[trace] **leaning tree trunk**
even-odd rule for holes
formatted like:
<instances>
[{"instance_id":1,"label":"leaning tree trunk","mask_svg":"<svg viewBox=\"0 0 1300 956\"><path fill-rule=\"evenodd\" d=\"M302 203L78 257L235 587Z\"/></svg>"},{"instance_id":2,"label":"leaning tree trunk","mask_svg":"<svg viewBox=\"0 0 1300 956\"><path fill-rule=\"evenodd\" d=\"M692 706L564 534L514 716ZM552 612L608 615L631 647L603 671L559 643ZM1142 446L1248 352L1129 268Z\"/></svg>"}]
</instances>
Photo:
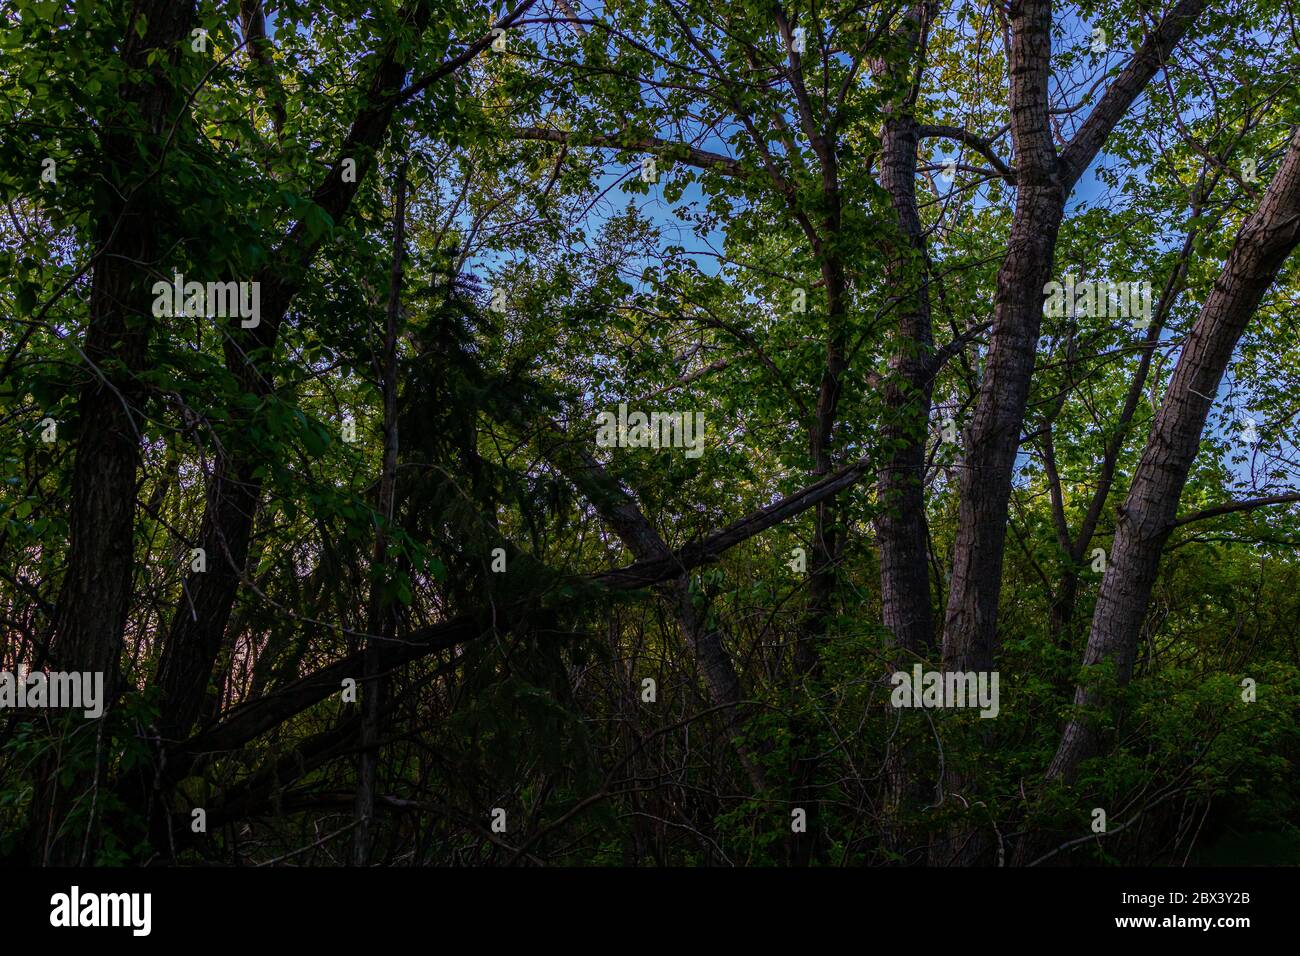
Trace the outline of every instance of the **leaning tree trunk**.
<instances>
[{"instance_id":1,"label":"leaning tree trunk","mask_svg":"<svg viewBox=\"0 0 1300 956\"><path fill-rule=\"evenodd\" d=\"M997 636L997 615L1012 478L1029 393L1041 320L1045 283L1051 276L1056 240L1068 195L1112 131L1202 11L1206 0L1182 0L1144 41L1058 157L1049 120L1049 94L1052 14L1049 0L1023 0L1010 6L1011 47L1009 51L1011 130L1015 152L1017 195L1007 253L998 272L992 333L973 415L964 435L964 457L954 563L943 633L944 671L988 671L994 666ZM966 865L983 857L986 842L970 830L960 830L930 855L933 863ZM960 769L950 767L945 787L959 793L964 785Z\"/></svg>"},{"instance_id":2,"label":"leaning tree trunk","mask_svg":"<svg viewBox=\"0 0 1300 956\"><path fill-rule=\"evenodd\" d=\"M768 787L761 754L741 736L748 710L744 705L741 681L718 628L708 626L706 613L696 605L689 588L689 575L684 573L660 585L659 592L671 608L688 645L700 668L712 703L720 709L720 719L727 737L734 741L739 760L758 796L766 792ZM632 498L585 447L580 447L554 422L545 422L538 432L542 455L586 497L603 521L610 526L638 561L660 560L671 556L671 551ZM513 406L506 410L518 428L526 429L527 423Z\"/></svg>"},{"instance_id":3,"label":"leaning tree trunk","mask_svg":"<svg viewBox=\"0 0 1300 956\"><path fill-rule=\"evenodd\" d=\"M1113 662L1117 682L1122 686L1131 679L1138 643L1164 545L1173 528L1179 499L1200 444L1201 435L1221 379L1245 327L1300 238L1300 130L1292 138L1282 164L1257 209L1243 225L1226 262L1184 346L1118 520L1112 550L1094 613L1083 665L1088 668ZM1082 761L1098 751L1101 743L1097 727L1081 715L1101 702L1097 691L1084 682L1076 688L1075 703L1079 713L1067 726L1046 778L1072 782Z\"/></svg>"},{"instance_id":4,"label":"leaning tree trunk","mask_svg":"<svg viewBox=\"0 0 1300 956\"><path fill-rule=\"evenodd\" d=\"M167 740L184 739L200 713L204 692L223 643L227 623L245 571L252 524L261 499L263 453L255 447L242 447L221 458L208 487L208 498L200 533L200 543L210 558L206 572L189 575L164 642L157 678L163 694L162 735ZM334 162L311 197L336 223L342 220L384 140L397 104L395 96L408 72L399 42L390 41L374 66L362 104ZM275 387L255 363L275 352L280 325L324 236L311 237L300 222L279 246L271 266L260 272L262 313L260 325L248 330L233 328L226 349L226 363L244 393L264 399ZM410 28L419 33L428 18L428 3L419 3ZM345 180L342 173L344 159L356 160L356 175Z\"/></svg>"}]
</instances>

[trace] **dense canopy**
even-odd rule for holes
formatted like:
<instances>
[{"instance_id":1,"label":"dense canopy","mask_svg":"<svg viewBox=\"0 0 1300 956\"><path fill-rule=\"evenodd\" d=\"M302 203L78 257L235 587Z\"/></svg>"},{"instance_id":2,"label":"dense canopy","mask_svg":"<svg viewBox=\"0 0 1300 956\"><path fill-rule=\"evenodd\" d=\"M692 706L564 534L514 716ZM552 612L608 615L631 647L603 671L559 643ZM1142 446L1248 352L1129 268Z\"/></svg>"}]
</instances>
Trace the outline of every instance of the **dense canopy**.
<instances>
[{"instance_id":1,"label":"dense canopy","mask_svg":"<svg viewBox=\"0 0 1300 956\"><path fill-rule=\"evenodd\" d=\"M1293 0L1123 0L1110 4L1004 0L533 0L457 4L434 0L6 0L0 27L0 859L34 864L301 863L323 864L865 865L1300 862L1300 405L1300 269L1300 11Z\"/></svg>"}]
</instances>

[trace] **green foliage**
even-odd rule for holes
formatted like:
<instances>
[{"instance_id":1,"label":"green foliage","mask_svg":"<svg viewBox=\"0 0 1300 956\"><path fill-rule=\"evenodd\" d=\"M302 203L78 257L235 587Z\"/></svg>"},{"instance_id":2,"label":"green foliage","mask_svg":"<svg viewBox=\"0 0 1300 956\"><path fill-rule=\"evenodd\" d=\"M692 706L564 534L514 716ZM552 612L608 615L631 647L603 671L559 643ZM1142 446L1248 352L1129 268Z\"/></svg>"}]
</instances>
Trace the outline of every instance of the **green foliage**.
<instances>
[{"instance_id":1,"label":"green foliage","mask_svg":"<svg viewBox=\"0 0 1300 956\"><path fill-rule=\"evenodd\" d=\"M1197 21L1191 41L1121 120L1070 201L1055 246L1055 274L1150 281L1161 308L1153 337L1119 316L1045 315L1041 326L1012 487L997 626L1000 717L891 707L892 672L942 666L942 649L896 647L881 586L884 522L903 513L877 486L885 468L912 447L924 462L927 597L940 630L959 557L960 479L970 448L937 436L945 417L963 431L975 412L1017 193L979 150L933 132L951 126L975 133L1015 165L1002 10L961 1L939 8L920 60L896 4L792 4L781 14L827 50L795 63L771 5L613 0L566 23L563 4L538 5L497 50L455 60L504 13L494 4L266 0L265 59L240 31L238 3L198 3L211 50L197 55L186 41L125 58L150 32L139 3L14 0L0 18L0 667L51 666L61 648L63 586L77 560L73 514L115 477L107 464L78 461L97 402L122 401L138 457L124 481L134 532L120 541L130 599L113 635L119 693L99 724L0 713L0 858L33 860L42 826L97 865L280 859L337 862L340 844L314 845L355 813L362 720L327 668L376 648L404 659L361 687L381 701L374 859L397 864L785 865L915 865L954 831L978 832L992 857L1032 832L1071 863L1300 861L1297 795L1300 577L1294 396L1300 391L1295 265L1282 269L1240 341L1180 500L1180 515L1257 497L1273 502L1181 523L1169 534L1130 679L1113 659L1082 667L1101 580L1092 549L1111 553L1117 520L1180 352L1297 119L1296 51L1279 44L1288 11L1272 0L1237 0ZM1052 24L1053 129L1064 143L1161 10L1128 0L1060 9ZM211 632L191 736L300 693L269 725L191 760L162 731L175 710L163 677L187 619ZM643 588L613 590L601 574L689 549L854 461L864 477L835 495ZM200 281L261 281L263 325L245 330L234 317L152 315L143 290L178 273ZM596 416L620 406L703 414L706 453L596 445ZM906 236L882 170L889 123L921 123L912 185L922 238ZM197 602L190 556L240 488L257 500L206 560L226 592ZM1045 780L1066 720L1085 717L1103 745L1071 781ZM148 234L151 261L128 261L120 288L105 283L119 219ZM400 286L393 286L397 168L409 176ZM150 122L150 92L171 90L176 109ZM1113 834L1090 839L1089 811L1106 806ZM813 836L794 840L792 809L809 810ZM488 810L501 807L513 823L504 835L489 830ZM199 805L217 822L202 836L188 827ZM1105 29L1115 53L1091 50L1092 29ZM1258 184L1238 171L1242 157L1258 161ZM941 357L921 380L902 370ZM915 332L922 297L932 337ZM337 168L355 160L355 192Z\"/></svg>"}]
</instances>

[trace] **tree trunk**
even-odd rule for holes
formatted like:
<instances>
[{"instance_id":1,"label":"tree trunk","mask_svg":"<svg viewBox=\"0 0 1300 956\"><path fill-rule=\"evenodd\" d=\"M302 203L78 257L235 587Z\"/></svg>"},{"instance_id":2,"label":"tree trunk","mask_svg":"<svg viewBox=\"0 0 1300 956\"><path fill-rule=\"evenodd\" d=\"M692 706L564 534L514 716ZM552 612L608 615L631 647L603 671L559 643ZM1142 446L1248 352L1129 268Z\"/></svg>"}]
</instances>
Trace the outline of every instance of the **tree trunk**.
<instances>
[{"instance_id":1,"label":"tree trunk","mask_svg":"<svg viewBox=\"0 0 1300 956\"><path fill-rule=\"evenodd\" d=\"M134 522L145 389L136 376L146 365L150 329L156 320L146 309L152 303L150 270L157 261L162 223L167 221L167 197L158 185L172 124L185 122L178 114L178 94L171 81L193 13L193 1L152 0L134 11L120 52L124 69L143 73L144 79L122 87L123 111L101 125L103 150L116 180L107 191L111 197L96 229L96 253L84 352L93 376L80 393L72 479L67 566L57 600L49 644L52 661L63 670L101 672L110 702L118 691L119 667L134 578ZM58 837L71 797L57 788L57 766L39 770L33 818L43 820L38 856L41 861L67 864L79 861L83 841L72 838L60 843ZM146 59L155 50L166 52L166 61L151 66ZM135 31L137 21L147 25L142 36Z\"/></svg>"},{"instance_id":2,"label":"tree trunk","mask_svg":"<svg viewBox=\"0 0 1300 956\"><path fill-rule=\"evenodd\" d=\"M757 794L766 793L767 783L760 755L738 737L746 717L740 680L719 630L707 626L705 613L695 605L690 594L688 575L683 574L661 585L660 592L672 609L685 639L700 667L713 704L722 708L720 715L728 739L736 739L737 754ZM583 494L638 561L660 560L671 556L671 552L632 498L586 449L576 446L558 425L548 422L539 433L542 455ZM515 422L523 428L522 419Z\"/></svg>"},{"instance_id":3,"label":"tree trunk","mask_svg":"<svg viewBox=\"0 0 1300 956\"><path fill-rule=\"evenodd\" d=\"M397 621L392 609L391 589L387 588L392 569L387 557L388 526L393 520L398 457L397 380L397 344L402 292L407 178L407 162L404 158L398 170L395 188L392 263L382 366L379 370L383 388L384 451L378 493L377 509L382 521L376 533L371 564L371 588L364 662L360 756L355 811L356 826L353 833L352 861L355 866L368 865L372 842L371 826L374 807L374 792L384 693L379 644L394 637Z\"/></svg>"},{"instance_id":4,"label":"tree trunk","mask_svg":"<svg viewBox=\"0 0 1300 956\"><path fill-rule=\"evenodd\" d=\"M898 324L883 390L885 410L879 439L887 451L875 484L879 513L874 522L880 559L882 622L892 635L895 651L889 663L890 672L908 669L913 659L927 656L934 646L934 626L929 582L928 549L929 534L925 509L925 454L934 379L934 352L926 248L915 195L918 130L911 108L915 85L907 101L886 120L882 136L880 183L890 198L902 241L887 248L886 281L896 297ZM886 711L887 715L901 722L885 757L882 844L893 853L903 855L911 846L901 818L908 805L919 805L925 799L926 783L916 774L903 724L913 725L916 715L908 711ZM923 63L931 10L919 2L908 12L900 30ZM888 72L884 63L875 68L878 75Z\"/></svg>"},{"instance_id":5,"label":"tree trunk","mask_svg":"<svg viewBox=\"0 0 1300 956\"><path fill-rule=\"evenodd\" d=\"M106 686L114 687L134 572L134 536L135 486L141 454L140 422L145 391L135 377L145 364L153 316L145 309L153 300L148 269L157 261L158 223L167 208L155 174L140 178L141 158L132 121L125 114L104 124L103 147L112 168L121 176L98 227L85 352L93 377L82 390L78 406L79 423L73 472L68 564L57 603L51 652L61 667L106 672ZM121 55L125 69L148 72L148 80L122 90L122 100L136 109L144 126L143 143L151 170L162 161L171 123L176 121L176 92L169 79L192 15L193 4L154 0L136 14L148 24L141 38L130 24ZM168 50L168 62L149 67L145 59L154 50Z\"/></svg>"},{"instance_id":6,"label":"tree trunk","mask_svg":"<svg viewBox=\"0 0 1300 956\"><path fill-rule=\"evenodd\" d=\"M926 440L933 385L933 344L929 296L924 279L924 249L914 190L917 133L912 117L896 117L887 121L882 146L882 184L889 193L902 231L910 245L888 266L888 282L906 298L900 303L898 337L884 388L885 418L879 441L890 450L877 479L877 504L882 510L875 523L879 550L883 623L890 630L898 647L912 654L923 654L934 642L927 559L928 531L925 509L924 482Z\"/></svg>"},{"instance_id":7,"label":"tree trunk","mask_svg":"<svg viewBox=\"0 0 1300 956\"><path fill-rule=\"evenodd\" d=\"M1051 6L1047 0L1023 0L1010 6L1011 48L1009 52L1011 123L1016 165L1017 198L1007 252L998 274L992 333L974 412L964 439L964 466L952 582L944 623L943 652L945 670L988 670L995 656L997 611L1011 481L1028 395L1042 313L1043 288L1052 271L1056 240L1067 196L1094 159L1109 135L1201 13L1206 0L1182 0L1149 36L1101 98L1058 159L1048 118Z\"/></svg>"},{"instance_id":8,"label":"tree trunk","mask_svg":"<svg viewBox=\"0 0 1300 956\"><path fill-rule=\"evenodd\" d=\"M964 456L954 562L943 636L944 671L990 671L995 664L997 636L997 616L1011 484L1035 360L1046 282L1052 274L1056 240L1068 195L1115 127L1201 12L1206 0L1183 0L1162 21L1111 84L1058 158L1049 121L1049 97L1052 13L1050 0L1021 0L1009 7L1010 128L1015 152L1017 195L1007 253L998 272L992 333L971 423L964 433ZM983 858L986 841L964 828L930 854L934 863L968 864ZM964 785L959 768L948 768L946 790L959 794Z\"/></svg>"},{"instance_id":9,"label":"tree trunk","mask_svg":"<svg viewBox=\"0 0 1300 956\"><path fill-rule=\"evenodd\" d=\"M1165 543L1173 528L1180 497L1197 452L1206 419L1238 340L1284 262L1300 239L1300 132L1295 133L1282 162L1259 207L1244 224L1184 347L1118 519L1112 550L1093 617L1084 663L1089 668L1113 662L1117 682L1123 687L1131 678L1140 634ZM1100 741L1096 727L1082 716L1082 710L1096 707L1101 700L1096 690L1083 683L1076 688L1075 703L1080 712L1067 726L1046 778L1072 782L1081 762L1099 751Z\"/></svg>"},{"instance_id":10,"label":"tree trunk","mask_svg":"<svg viewBox=\"0 0 1300 956\"><path fill-rule=\"evenodd\" d=\"M210 556L206 573L188 575L162 650L157 679L163 694L162 735L167 740L182 740L195 724L246 565L250 532L261 496L261 479L256 476L264 457L258 448L235 448L219 462L210 484L199 540ZM301 221L280 245L271 265L260 273L262 314L260 324L252 329L231 328L226 350L226 365L247 394L265 398L274 388L254 363L274 352L281 323L324 236L310 240ZM396 42L391 42L378 59L362 105L334 163L313 194L312 201L337 223L342 219L384 139L397 103L392 95L401 88L408 71ZM411 29L420 32L428 18L428 3L419 3L412 18ZM356 160L356 181L343 181L343 159Z\"/></svg>"}]
</instances>

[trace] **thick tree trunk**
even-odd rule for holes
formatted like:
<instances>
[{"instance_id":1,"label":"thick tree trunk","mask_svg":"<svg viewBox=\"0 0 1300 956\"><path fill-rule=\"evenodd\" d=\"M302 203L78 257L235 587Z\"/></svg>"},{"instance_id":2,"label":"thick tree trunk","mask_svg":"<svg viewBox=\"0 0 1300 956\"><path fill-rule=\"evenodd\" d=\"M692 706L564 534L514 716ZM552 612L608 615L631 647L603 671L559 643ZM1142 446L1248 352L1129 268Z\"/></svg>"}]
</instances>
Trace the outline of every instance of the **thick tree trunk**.
<instances>
[{"instance_id":1,"label":"thick tree trunk","mask_svg":"<svg viewBox=\"0 0 1300 956\"><path fill-rule=\"evenodd\" d=\"M1015 152L1017 196L1007 253L998 273L992 333L972 419L964 434L964 457L954 563L943 633L944 671L989 671L994 667L997 641L997 615L1012 478L1034 365L1046 281L1051 277L1057 235L1068 195L1114 128L1200 13L1206 0L1183 0L1161 22L1099 100L1059 158L1054 147L1048 111L1052 20L1050 0L1020 0L1009 7L1010 126ZM968 864L983 858L986 842L969 829L959 829L945 845L936 846L930 857L934 863ZM946 790L959 794L965 786L959 768L948 768Z\"/></svg>"},{"instance_id":2,"label":"thick tree trunk","mask_svg":"<svg viewBox=\"0 0 1300 956\"><path fill-rule=\"evenodd\" d=\"M1051 10L1048 2L1025 2L1011 7L1010 98L1018 187L1008 250L997 277L993 324L983 375L971 422L964 432L958 527L943 639L944 670L989 670L993 666L997 611L1011 482L1035 359L1045 284L1051 276L1056 240L1066 196L1048 124Z\"/></svg>"},{"instance_id":3,"label":"thick tree trunk","mask_svg":"<svg viewBox=\"0 0 1300 956\"><path fill-rule=\"evenodd\" d=\"M1050 142L1039 144L1040 182L1025 182L1034 177L1027 149L1020 154L1021 186L1017 198L1009 253L998 274L994 324L978 399L967 435L960 486L959 521L943 645L944 671L990 671L994 668L996 625L1012 475L1029 392L1042 313L1043 288L1051 273L1056 237L1063 209L1064 192L1055 174ZM960 825L947 839L932 847L931 861L941 865L969 865L983 860L987 841L975 830ZM966 789L967 778L960 767L947 766L943 785L948 800ZM1047 42L1047 22L1033 25L1022 42Z\"/></svg>"},{"instance_id":4,"label":"thick tree trunk","mask_svg":"<svg viewBox=\"0 0 1300 956\"><path fill-rule=\"evenodd\" d=\"M1184 346L1118 520L1113 546L1094 614L1084 664L1091 668L1107 662L1114 665L1116 681L1122 686L1131 679L1138 642L1164 545L1173 528L1180 497L1197 452L1206 419L1237 342L1288 255L1300 240L1300 134L1294 134L1283 161L1259 207L1243 225L1226 262ZM1072 781L1082 760L1098 752L1101 743L1095 725L1078 715L1068 724L1046 778ZM1095 689L1081 682L1074 698L1079 712L1096 707L1101 701Z\"/></svg>"},{"instance_id":5,"label":"thick tree trunk","mask_svg":"<svg viewBox=\"0 0 1300 956\"><path fill-rule=\"evenodd\" d=\"M1076 182L1097 155L1108 136L1203 10L1206 0L1180 0L1122 70L1057 159L1048 116L1051 4L1045 0L1022 0L1010 6L1011 48L1009 52L1011 129L1015 150L1017 197L1008 249L998 275L992 334L973 417L964 437L964 466L952 582L944 623L943 654L945 670L990 669L995 655L997 612L1010 488L1041 322L1044 284L1051 275L1057 235L1066 199Z\"/></svg>"},{"instance_id":6,"label":"thick tree trunk","mask_svg":"<svg viewBox=\"0 0 1300 956\"><path fill-rule=\"evenodd\" d=\"M141 454L140 424L144 391L134 375L144 366L152 323L149 267L156 263L160 219L167 207L154 175L140 177L141 159L133 119L125 115L104 123L103 149L119 179L98 228L85 353L93 368L78 404L79 423L73 472L68 563L58 600L51 650L56 661L65 668L106 672L108 687L116 676L134 571L133 535L137 471ZM125 69L147 71L148 80L123 90L122 100L134 108L145 127L143 143L150 167L162 162L171 124L177 122L177 93L169 82L193 13L193 4L158 0L144 5L136 15L148 25L142 38L134 31L134 18L120 54ZM168 62L149 67L145 59L154 50L168 51Z\"/></svg>"},{"instance_id":7,"label":"thick tree trunk","mask_svg":"<svg viewBox=\"0 0 1300 956\"><path fill-rule=\"evenodd\" d=\"M896 649L889 664L891 671L909 669L913 660L927 656L934 646L934 629L929 582L927 526L924 483L926 439L932 398L934 353L924 243L916 205L914 183L918 141L915 120L910 115L889 118L883 134L881 184L889 194L907 247L896 251L887 269L887 279L898 297L898 330L884 388L884 419L879 440L888 451L876 481L878 515L874 523L880 559L882 618ZM909 845L899 818L907 806L924 798L924 783L916 777L906 750L909 736L901 726L885 762L884 844L893 853L904 853ZM918 715L903 710L893 716L910 725Z\"/></svg>"},{"instance_id":8,"label":"thick tree trunk","mask_svg":"<svg viewBox=\"0 0 1300 956\"><path fill-rule=\"evenodd\" d=\"M925 254L914 189L917 140L915 121L909 116L899 116L886 122L882 148L882 185L889 194L907 246L890 264L887 275L891 287L903 298L898 307L898 334L884 389L885 420L880 433L881 443L890 450L877 479L877 503L882 510L875 523L879 550L883 623L890 630L898 647L911 654L923 654L934 642L927 559L928 537L924 491L925 447L933 385L933 343L929 296L923 267Z\"/></svg>"},{"instance_id":9,"label":"thick tree trunk","mask_svg":"<svg viewBox=\"0 0 1300 956\"><path fill-rule=\"evenodd\" d=\"M919 137L913 109L918 89L913 83L905 99L890 109L883 128L879 180L890 199L900 240L886 243L886 280L894 298L897 321L883 387L884 408L879 443L887 450L876 478L877 517L874 522L880 565L882 621L891 634L895 650L888 665L890 672L910 668L912 661L931 652L935 640L928 561L929 534L925 509L925 456L935 368L926 247L916 199L915 184ZM925 796L925 784L914 775L908 753L908 736L900 726L885 760L882 841L888 850L901 855L909 846L899 818L909 804L919 805ZM929 24L935 13L933 5L918 2L907 12L896 32L914 54L905 63L907 73L919 72L925 60ZM882 60L871 67L878 78L893 82L895 67ZM890 715L909 724L916 715L898 710Z\"/></svg>"},{"instance_id":10,"label":"thick tree trunk","mask_svg":"<svg viewBox=\"0 0 1300 956\"><path fill-rule=\"evenodd\" d=\"M1040 187L1021 187L1010 242L1012 250L999 272L994 325L979 394L970 426L965 431L964 468L960 483L959 527L944 631L943 654L945 670L990 670L994 659L997 611L1012 474L1029 391L1042 312L1043 286L1050 276L1063 201L1060 184L1051 181Z\"/></svg>"},{"instance_id":11,"label":"thick tree trunk","mask_svg":"<svg viewBox=\"0 0 1300 956\"><path fill-rule=\"evenodd\" d=\"M84 351L93 375L80 394L72 479L67 566L57 600L49 644L52 661L63 670L102 672L110 700L118 691L119 667L134 578L134 524L137 476L141 458L144 388L135 376L145 367L153 318L150 270L156 263L168 205L156 168L162 163L173 124L186 121L178 112L178 94L171 81L193 13L193 1L153 0L134 12L120 51L124 69L143 73L143 79L122 89L123 112L102 124L102 146L114 177L107 207L96 229L96 254ZM69 795L59 790L57 766L39 770L33 818L42 820L38 860L65 864L78 862L83 840L57 838L69 807ZM146 60L152 51L164 51L166 60L151 66ZM142 35L135 32L137 21L147 25Z\"/></svg>"}]
</instances>

